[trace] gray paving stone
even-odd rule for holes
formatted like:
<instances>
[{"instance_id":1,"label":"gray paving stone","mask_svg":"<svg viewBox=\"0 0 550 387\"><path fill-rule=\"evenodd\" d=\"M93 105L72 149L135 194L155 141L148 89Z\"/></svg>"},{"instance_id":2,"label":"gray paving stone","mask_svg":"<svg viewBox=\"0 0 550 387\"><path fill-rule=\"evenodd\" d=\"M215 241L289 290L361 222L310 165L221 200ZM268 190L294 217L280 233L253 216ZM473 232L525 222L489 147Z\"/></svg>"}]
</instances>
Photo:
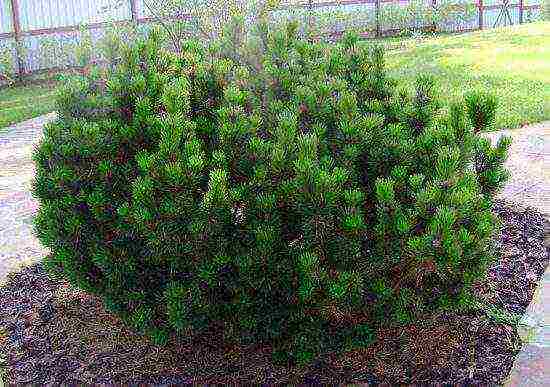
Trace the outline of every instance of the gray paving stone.
<instances>
[{"instance_id":1,"label":"gray paving stone","mask_svg":"<svg viewBox=\"0 0 550 387\"><path fill-rule=\"evenodd\" d=\"M519 332L525 344L516 359L507 386L550 386L550 266L545 273L532 301L521 321Z\"/></svg>"},{"instance_id":2,"label":"gray paving stone","mask_svg":"<svg viewBox=\"0 0 550 387\"><path fill-rule=\"evenodd\" d=\"M43 248L32 234L32 219L37 210L37 204L30 192L30 183L34 174L34 167L31 159L33 147L41 138L44 125L55 118L55 114L49 114L14 125L0 132L0 283L4 282L8 273L40 260L47 253L47 249Z\"/></svg>"}]
</instances>

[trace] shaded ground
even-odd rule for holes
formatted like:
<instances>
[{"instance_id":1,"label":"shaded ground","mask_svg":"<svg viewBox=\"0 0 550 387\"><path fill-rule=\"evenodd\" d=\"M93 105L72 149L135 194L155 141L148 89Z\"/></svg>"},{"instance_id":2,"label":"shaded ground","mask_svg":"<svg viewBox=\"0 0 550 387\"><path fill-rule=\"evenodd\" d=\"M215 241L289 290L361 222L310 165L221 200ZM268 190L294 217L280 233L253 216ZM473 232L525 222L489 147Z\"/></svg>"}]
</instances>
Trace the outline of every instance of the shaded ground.
<instances>
[{"instance_id":1,"label":"shaded ground","mask_svg":"<svg viewBox=\"0 0 550 387\"><path fill-rule=\"evenodd\" d=\"M8 384L83 383L201 383L321 383L325 384L361 382L400 383L445 383L477 385L495 385L505 381L521 343L515 324L530 301L535 287L550 258L549 252L544 246L544 218L533 209L519 210L513 205L502 203L497 205L497 211L505 219L505 227L499 239L502 258L491 267L488 279L479 286L479 291L492 306L462 314L443 314L431 317L424 324L393 328L380 331L376 341L370 348L350 352L341 356L326 356L313 365L303 369L275 367L270 364L270 347L224 345L221 329L212 329L208 335L192 336L188 342L171 342L167 348L157 349L142 337L126 329L121 322L104 310L98 299L71 288L66 283L49 280L40 266L33 266L12 277L5 288L0 288L0 326L5 332L0 337L0 353L7 354L7 380Z\"/></svg>"}]
</instances>

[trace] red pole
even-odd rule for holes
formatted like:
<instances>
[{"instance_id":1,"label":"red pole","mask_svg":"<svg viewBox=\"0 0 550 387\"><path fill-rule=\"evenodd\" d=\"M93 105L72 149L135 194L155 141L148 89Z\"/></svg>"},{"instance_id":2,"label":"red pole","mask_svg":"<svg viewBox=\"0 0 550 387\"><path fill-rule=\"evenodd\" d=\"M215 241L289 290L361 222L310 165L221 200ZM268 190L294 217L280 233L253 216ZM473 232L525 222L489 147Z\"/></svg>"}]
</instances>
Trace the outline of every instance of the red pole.
<instances>
[{"instance_id":1,"label":"red pole","mask_svg":"<svg viewBox=\"0 0 550 387\"><path fill-rule=\"evenodd\" d=\"M24 73L24 65L23 61L21 57L19 48L22 43L21 34L22 33L21 28L20 20L19 7L18 0L10 0L11 7L12 13L12 17L14 36L16 47L17 72L19 80L21 80Z\"/></svg>"},{"instance_id":2,"label":"red pole","mask_svg":"<svg viewBox=\"0 0 550 387\"><path fill-rule=\"evenodd\" d=\"M479 29L482 30L484 26L483 25L483 11L484 7L483 4L483 0L478 0L478 4L479 22Z\"/></svg>"}]
</instances>

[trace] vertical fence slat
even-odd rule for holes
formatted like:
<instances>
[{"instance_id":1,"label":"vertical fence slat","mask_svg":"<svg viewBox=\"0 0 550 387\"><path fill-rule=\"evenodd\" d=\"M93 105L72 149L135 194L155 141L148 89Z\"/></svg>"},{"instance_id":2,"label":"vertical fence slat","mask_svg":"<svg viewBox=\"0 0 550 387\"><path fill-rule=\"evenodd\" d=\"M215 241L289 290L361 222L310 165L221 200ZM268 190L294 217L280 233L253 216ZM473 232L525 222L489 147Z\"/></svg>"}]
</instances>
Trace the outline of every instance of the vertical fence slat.
<instances>
[{"instance_id":1,"label":"vertical fence slat","mask_svg":"<svg viewBox=\"0 0 550 387\"><path fill-rule=\"evenodd\" d=\"M131 18L134 23L137 23L139 18L138 4L137 0L129 0L130 2Z\"/></svg>"},{"instance_id":2,"label":"vertical fence slat","mask_svg":"<svg viewBox=\"0 0 550 387\"><path fill-rule=\"evenodd\" d=\"M313 29L313 0L308 0L307 9L307 33L310 34L312 33Z\"/></svg>"},{"instance_id":3,"label":"vertical fence slat","mask_svg":"<svg viewBox=\"0 0 550 387\"><path fill-rule=\"evenodd\" d=\"M376 30L376 37L378 37L381 35L380 16L380 0L375 0L375 10Z\"/></svg>"},{"instance_id":4,"label":"vertical fence slat","mask_svg":"<svg viewBox=\"0 0 550 387\"><path fill-rule=\"evenodd\" d=\"M20 49L22 43L21 26L18 0L10 0L12 16L12 20L16 50L17 74L18 78L21 80L23 76L24 72L24 65L23 58L21 58L21 54Z\"/></svg>"},{"instance_id":5,"label":"vertical fence slat","mask_svg":"<svg viewBox=\"0 0 550 387\"><path fill-rule=\"evenodd\" d=\"M437 0L433 0L431 1L432 11L432 16L434 19L432 24L433 32L435 33L437 30L437 24L435 19L435 15L437 11Z\"/></svg>"},{"instance_id":6,"label":"vertical fence slat","mask_svg":"<svg viewBox=\"0 0 550 387\"><path fill-rule=\"evenodd\" d=\"M478 0L478 10L479 18L478 25L480 30L482 30L484 27L483 22L484 24L483 11L484 7L483 4L483 0Z\"/></svg>"},{"instance_id":7,"label":"vertical fence slat","mask_svg":"<svg viewBox=\"0 0 550 387\"><path fill-rule=\"evenodd\" d=\"M524 0L519 0L519 23L522 24L523 24L524 12Z\"/></svg>"}]
</instances>

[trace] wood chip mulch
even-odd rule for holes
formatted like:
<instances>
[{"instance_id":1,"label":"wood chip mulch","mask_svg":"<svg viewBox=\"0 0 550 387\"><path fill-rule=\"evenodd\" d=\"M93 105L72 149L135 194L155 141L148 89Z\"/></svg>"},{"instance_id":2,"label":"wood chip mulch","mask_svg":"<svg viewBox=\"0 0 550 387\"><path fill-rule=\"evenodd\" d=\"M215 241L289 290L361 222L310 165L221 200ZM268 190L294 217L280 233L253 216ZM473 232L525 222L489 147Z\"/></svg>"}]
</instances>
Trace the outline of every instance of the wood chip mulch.
<instances>
[{"instance_id":1,"label":"wood chip mulch","mask_svg":"<svg viewBox=\"0 0 550 387\"><path fill-rule=\"evenodd\" d=\"M270 348L257 346L239 347L224 345L218 329L201 336L190 337L186 342L171 342L166 348L158 349L146 339L126 329L122 323L103 309L101 302L63 282L49 279L38 263L11 276L7 284L0 289L0 376L6 384L95 384L160 385L221 383L226 384L260 383L273 384L338 384L353 383L384 384L413 383L477 385L494 385L504 383L522 343L515 323L482 310L465 314L442 314L434 316L422 325L415 324L379 332L376 342L364 350L350 352L338 357L330 355L303 369L276 367L270 364ZM520 209L515 203L498 202L494 209L504 219L504 229L498 238L501 258L491 266L487 280L477 286L481 298L501 311L500 315L517 317L525 311L532 298L535 289L550 260L550 223L533 208Z\"/></svg>"}]
</instances>

